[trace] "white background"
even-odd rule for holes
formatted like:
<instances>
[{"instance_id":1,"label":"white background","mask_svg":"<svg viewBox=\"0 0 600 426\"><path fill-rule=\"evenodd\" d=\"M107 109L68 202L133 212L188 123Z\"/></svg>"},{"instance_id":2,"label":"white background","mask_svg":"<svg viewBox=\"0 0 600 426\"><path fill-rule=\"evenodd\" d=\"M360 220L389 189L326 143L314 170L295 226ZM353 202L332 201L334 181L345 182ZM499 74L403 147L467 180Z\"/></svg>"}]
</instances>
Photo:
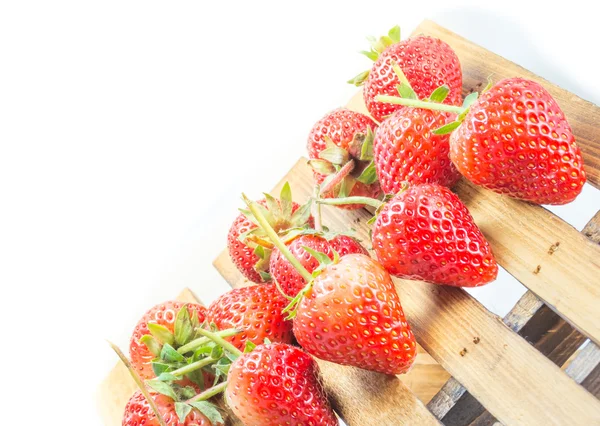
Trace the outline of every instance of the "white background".
<instances>
[{"instance_id":1,"label":"white background","mask_svg":"<svg viewBox=\"0 0 600 426\"><path fill-rule=\"evenodd\" d=\"M242 190L254 196L270 188L304 152L306 136L313 123L329 110L344 104L357 91L344 81L370 66L368 60L355 52L367 47L365 35L379 35L398 23L406 36L427 17L593 102L600 103L597 14L578 1L554 6L549 2L443 2L285 2L121 1L38 2L8 1L0 5L0 261L3 387L12 393L11 408L3 410L2 425L17 417L20 424L98 424L94 394L97 385L116 361L103 339L110 338L126 349L129 334L140 315L154 303L173 297L188 285L208 303L228 288L210 263L222 248ZM488 307L500 314L505 313L522 291L504 275L479 295ZM580 229L600 206L599 192L588 186L575 204L557 210Z\"/></svg>"}]
</instances>

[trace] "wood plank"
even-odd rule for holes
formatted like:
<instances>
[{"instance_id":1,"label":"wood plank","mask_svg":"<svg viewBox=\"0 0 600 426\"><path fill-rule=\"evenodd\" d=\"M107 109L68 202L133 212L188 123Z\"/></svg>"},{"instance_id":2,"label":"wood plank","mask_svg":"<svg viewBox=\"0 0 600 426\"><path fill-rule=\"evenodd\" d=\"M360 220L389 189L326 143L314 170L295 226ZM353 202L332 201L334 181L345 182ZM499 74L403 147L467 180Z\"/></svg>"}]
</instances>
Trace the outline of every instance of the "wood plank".
<instances>
[{"instance_id":1,"label":"wood plank","mask_svg":"<svg viewBox=\"0 0 600 426\"><path fill-rule=\"evenodd\" d=\"M531 291L527 291L504 319L505 324L523 337L558 366L562 366L584 341L585 337L579 333L552 311ZM474 399L456 379L452 378L430 402L427 407L447 426L471 424L481 426L494 424L496 420L479 402ZM583 353L579 353L567 374L596 396L600 388L600 351L594 352L598 348L591 342ZM582 230L582 234L596 244L600 244L600 212L598 212Z\"/></svg>"},{"instance_id":2,"label":"wood plank","mask_svg":"<svg viewBox=\"0 0 600 426\"><path fill-rule=\"evenodd\" d=\"M549 306L595 342L600 342L600 257L600 247L592 243L575 229L559 218L541 207L505 197L486 190L477 188L463 180L456 186L456 191L468 208L480 228L490 243L498 263L545 302Z\"/></svg>"},{"instance_id":3,"label":"wood plank","mask_svg":"<svg viewBox=\"0 0 600 426\"><path fill-rule=\"evenodd\" d=\"M129 399L138 388L124 364L119 361L98 388L97 397L97 403L100 416L104 425L109 426L121 426L123 413L126 405ZM221 407L227 426L244 426L233 414L227 407L224 401L219 398L216 402ZM186 288L177 296L176 300L189 303L202 303L190 289Z\"/></svg>"},{"instance_id":4,"label":"wood plank","mask_svg":"<svg viewBox=\"0 0 600 426\"><path fill-rule=\"evenodd\" d=\"M582 152L584 160L584 165L589 183L600 189L600 132L597 127L600 122L600 108L589 101L584 100L569 92L502 57L483 48L438 25L431 21L427 20L419 25L413 34L421 33L433 36L441 39L448 43L456 52L462 65L463 75L463 91L465 95L474 91L480 91L487 82L487 77L493 74L494 81L510 77L524 77L538 82L544 86L557 101L567 118Z\"/></svg>"},{"instance_id":5,"label":"wood plank","mask_svg":"<svg viewBox=\"0 0 600 426\"><path fill-rule=\"evenodd\" d=\"M395 280L408 319L421 345L501 421L507 424L526 424L530 425L563 423L589 425L600 417L600 402L561 372L558 368L461 289L440 286L413 281ZM368 241L366 222L369 215L364 209L350 214L336 208L324 208L324 222L335 229L357 228L357 237ZM311 193L312 180L310 171L303 161L284 179L290 182L297 198L308 197ZM215 265L220 269L236 268L226 257L227 263ZM583 412L577 419L571 419L572 412ZM515 389L527 389L527 392L514 392Z\"/></svg>"},{"instance_id":6,"label":"wood plank","mask_svg":"<svg viewBox=\"0 0 600 426\"><path fill-rule=\"evenodd\" d=\"M510 312L504 318L504 323L514 331L518 333L556 365L561 367L586 339L578 332L539 300L532 292L528 291L521 298ZM457 380L452 378L444 386L440 392L428 403L428 407L445 425L450 426L454 424L469 424L475 421L482 426L484 419L493 419L493 416L484 416L485 408L473 398Z\"/></svg>"},{"instance_id":7,"label":"wood plank","mask_svg":"<svg viewBox=\"0 0 600 426\"><path fill-rule=\"evenodd\" d=\"M591 342L580 351L577 354L569 364L565 370L567 374L597 397L600 397L600 348Z\"/></svg>"}]
</instances>

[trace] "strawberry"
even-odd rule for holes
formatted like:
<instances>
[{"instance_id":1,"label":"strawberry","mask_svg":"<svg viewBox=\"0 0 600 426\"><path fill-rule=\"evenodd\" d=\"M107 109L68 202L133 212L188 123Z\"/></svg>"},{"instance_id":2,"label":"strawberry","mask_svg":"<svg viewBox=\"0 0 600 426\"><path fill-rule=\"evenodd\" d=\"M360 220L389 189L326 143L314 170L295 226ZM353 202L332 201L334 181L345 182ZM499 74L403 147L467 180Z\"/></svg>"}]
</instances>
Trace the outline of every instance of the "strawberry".
<instances>
[{"instance_id":1,"label":"strawberry","mask_svg":"<svg viewBox=\"0 0 600 426\"><path fill-rule=\"evenodd\" d=\"M271 244L260 233L249 212L243 211L235 220L231 226L227 237L229 254L233 262L241 273L249 280L256 283L260 283L269 281L268 269ZM289 229L300 227L307 225L312 226L313 221L310 215L310 205L300 206L292 201L290 186L286 183L281 192L279 201L267 194L265 199L258 202L264 207L264 213L274 229L282 236Z\"/></svg>"},{"instance_id":2,"label":"strawberry","mask_svg":"<svg viewBox=\"0 0 600 426\"><path fill-rule=\"evenodd\" d=\"M455 115L450 113L417 108L401 107L381 123L374 140L374 156L377 173L382 190L387 194L395 194L400 191L405 181L411 183L435 183L450 187L458 181L460 175L449 158L449 135L435 135L432 131L447 124L455 119Z\"/></svg>"},{"instance_id":3,"label":"strawberry","mask_svg":"<svg viewBox=\"0 0 600 426\"><path fill-rule=\"evenodd\" d=\"M130 356L132 365L139 376L143 379L149 379L155 376L152 366L152 361L157 355L150 350L153 345L157 347L162 343L176 344L174 335L175 331L177 318L180 318L180 310L185 306L188 311L189 317L193 323L198 324L202 323L205 319L206 315L206 308L198 304L186 304L176 301L169 301L156 305L143 315L137 324L130 340ZM163 342L158 342L153 335L157 335Z\"/></svg>"},{"instance_id":4,"label":"strawberry","mask_svg":"<svg viewBox=\"0 0 600 426\"><path fill-rule=\"evenodd\" d=\"M467 208L454 193L445 187L434 184L409 185L405 191L399 193L382 207L377 217L373 228L372 237L373 248L379 261L392 275L404 278L428 281L433 283L464 287L473 287L482 285L494 280L498 272L498 267L487 241L475 223Z\"/></svg>"},{"instance_id":5,"label":"strawberry","mask_svg":"<svg viewBox=\"0 0 600 426\"><path fill-rule=\"evenodd\" d=\"M293 325L294 334L299 344L309 353L319 358L335 363L354 366L387 374L399 374L407 372L414 361L416 354L416 342L401 307L399 298L389 273L377 262L364 254L350 254L339 259L339 263L329 264L313 281L312 287L304 294L297 307Z\"/></svg>"},{"instance_id":6,"label":"strawberry","mask_svg":"<svg viewBox=\"0 0 600 426\"><path fill-rule=\"evenodd\" d=\"M154 402L167 426L213 426L224 425L223 421L212 421L197 409L192 409L181 423L176 411L175 406L176 402L167 396L153 392L150 395ZM160 426L160 423L147 400L140 391L136 391L126 405L121 426Z\"/></svg>"},{"instance_id":7,"label":"strawberry","mask_svg":"<svg viewBox=\"0 0 600 426\"><path fill-rule=\"evenodd\" d=\"M360 243L353 238L345 235L337 235L329 240L320 235L301 235L287 244L289 250L311 274L315 270L321 265L318 260L303 248L306 247L326 255L333 260L334 256L334 250L339 256L343 256L353 253L369 254ZM306 285L306 281L302 277L277 248L274 247L270 263L270 269L272 276L277 282L286 295L293 297Z\"/></svg>"},{"instance_id":8,"label":"strawberry","mask_svg":"<svg viewBox=\"0 0 600 426\"><path fill-rule=\"evenodd\" d=\"M509 196L540 204L563 204L573 201L581 191L586 179L581 153L564 114L552 96L538 83L520 78L509 78L499 82L472 104L459 127L452 133L450 143L450 158L462 174L473 183Z\"/></svg>"},{"instance_id":9,"label":"strawberry","mask_svg":"<svg viewBox=\"0 0 600 426\"><path fill-rule=\"evenodd\" d=\"M231 328L243 331L239 334L226 339L240 350L244 350L247 341L257 344L262 344L267 337L270 341L290 343L292 339L291 322L286 321L282 311L289 302L279 292L274 283L264 284L265 285L244 287L231 290L220 297L209 306L207 313L207 322L216 324L217 328L221 330Z\"/></svg>"},{"instance_id":10,"label":"strawberry","mask_svg":"<svg viewBox=\"0 0 600 426\"><path fill-rule=\"evenodd\" d=\"M321 186L321 197L326 198L341 196L360 196L377 197L380 191L372 161L372 153L373 133L378 126L369 116L343 108L328 113L314 125L309 135L307 146L310 159L309 164L313 169L315 182ZM345 208L358 208L361 206L345 206Z\"/></svg>"},{"instance_id":11,"label":"strawberry","mask_svg":"<svg viewBox=\"0 0 600 426\"><path fill-rule=\"evenodd\" d=\"M375 98L379 95L397 95L397 85L407 82L415 91L419 99L426 98L438 87L446 84L450 90L449 96L443 101L448 104L459 105L462 101L461 93L462 87L462 73L459 60L452 48L444 42L436 38L425 36L417 36L400 41L400 27L394 27L387 35L377 40L371 39L372 49L364 54L375 62L370 71L362 73L348 82L359 86L364 84L364 99L368 110L375 120L381 121L399 108L398 106L380 102ZM400 77L394 69L396 63L401 71Z\"/></svg>"},{"instance_id":12,"label":"strawberry","mask_svg":"<svg viewBox=\"0 0 600 426\"><path fill-rule=\"evenodd\" d=\"M247 426L269 426L292 425L319 426L337 426L339 423L330 406L320 382L318 366L310 356L298 348L282 343L272 343L257 346L253 351L242 355L231 366L228 376L228 382L225 393L228 404L237 417Z\"/></svg>"},{"instance_id":13,"label":"strawberry","mask_svg":"<svg viewBox=\"0 0 600 426\"><path fill-rule=\"evenodd\" d=\"M363 254L348 254L340 258L334 255L333 262L327 255L313 251L313 255L323 264L312 274L298 261L262 216L257 204L242 196L264 232L272 236L273 243L308 283L284 310L293 320L293 332L299 344L309 353L325 360L389 374L399 374L407 371L414 361L416 353L416 341L405 318L398 295L389 274L378 262Z\"/></svg>"}]
</instances>

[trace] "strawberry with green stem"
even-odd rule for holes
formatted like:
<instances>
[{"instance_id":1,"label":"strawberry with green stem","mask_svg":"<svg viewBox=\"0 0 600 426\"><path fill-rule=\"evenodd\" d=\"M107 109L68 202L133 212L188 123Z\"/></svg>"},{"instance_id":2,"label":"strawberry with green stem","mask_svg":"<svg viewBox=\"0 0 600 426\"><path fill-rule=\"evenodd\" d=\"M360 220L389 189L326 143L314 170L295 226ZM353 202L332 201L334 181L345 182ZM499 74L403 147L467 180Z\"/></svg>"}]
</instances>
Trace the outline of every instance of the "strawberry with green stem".
<instances>
[{"instance_id":1,"label":"strawberry with green stem","mask_svg":"<svg viewBox=\"0 0 600 426\"><path fill-rule=\"evenodd\" d=\"M491 282L497 277L498 267L489 244L475 223L467 208L456 195L447 188L436 184L423 184L411 185L407 184L398 194L385 203L375 199L352 197L334 200L318 200L323 204L346 203L359 203L376 208L376 214L373 219L372 239L373 249L378 260L390 274L403 278L421 280L439 284L463 287L475 287Z\"/></svg>"},{"instance_id":2,"label":"strawberry with green stem","mask_svg":"<svg viewBox=\"0 0 600 426\"><path fill-rule=\"evenodd\" d=\"M475 184L505 195L539 204L565 204L574 200L581 191L586 179L581 152L575 141L571 128L564 114L552 96L538 83L521 78L508 78L488 87L479 98L477 92L467 96L462 107L389 96L377 96L379 101L387 103L454 113L459 115L457 120L442 127L434 132L441 135L452 132L450 139L450 158L460 173Z\"/></svg>"},{"instance_id":3,"label":"strawberry with green stem","mask_svg":"<svg viewBox=\"0 0 600 426\"><path fill-rule=\"evenodd\" d=\"M294 321L294 333L298 342L307 352L324 360L389 374L400 374L406 372L414 361L416 353L416 341L405 318L398 295L389 275L381 265L364 254L350 254L341 258L335 255L333 261L326 255L307 248L303 248L323 264L311 274L289 250L262 216L256 203L250 201L244 195L244 200L261 226L285 258L289 261L308 284L298 294L286 310Z\"/></svg>"},{"instance_id":4,"label":"strawberry with green stem","mask_svg":"<svg viewBox=\"0 0 600 426\"><path fill-rule=\"evenodd\" d=\"M187 304L176 301L169 301L155 306L145 313L136 325L132 334L129 348L131 361L138 374L144 379L156 377L152 367L152 361L160 354L164 345L179 346L188 343L185 338L190 338L192 328L197 327L206 320L206 308L201 305L192 303Z\"/></svg>"},{"instance_id":5,"label":"strawberry with green stem","mask_svg":"<svg viewBox=\"0 0 600 426\"><path fill-rule=\"evenodd\" d=\"M156 377L161 381L165 378L179 386L194 385L202 390L214 380L215 371L209 367L218 360L205 357L213 348L210 340L201 336L200 331L207 318L207 309L198 304L169 301L155 306L142 317L135 328L130 341L130 352L131 362L137 374L143 379L152 379ZM216 332L223 337L233 337L243 331L235 328L223 329ZM285 306L285 301L280 304Z\"/></svg>"},{"instance_id":6,"label":"strawberry with green stem","mask_svg":"<svg viewBox=\"0 0 600 426\"><path fill-rule=\"evenodd\" d=\"M374 161L382 190L387 194L395 194L401 189L404 182L415 183L435 183L450 187L454 185L461 176L449 158L449 135L438 135L433 131L455 120L456 115L448 112L419 108L401 107L382 122L376 134L374 142ZM443 102L450 91L445 85L435 89L426 102ZM404 99L417 99L417 95L409 84L406 82L398 86L398 92ZM400 77L403 72L397 67L393 67Z\"/></svg>"},{"instance_id":7,"label":"strawberry with green stem","mask_svg":"<svg viewBox=\"0 0 600 426\"><path fill-rule=\"evenodd\" d=\"M389 31L387 35L378 39L370 38L371 49L362 53L375 62L371 70L361 73L347 82L359 86L364 85L363 95L367 108L374 119L380 122L401 107L383 102L377 96L384 95L396 95L397 85L406 83L413 88L417 95L421 99L429 97L437 87L444 85L449 86L449 93L443 102L452 105L459 105L462 100L462 73L459 60L455 53L450 46L441 40L427 36L414 36L402 41L400 37L400 29L397 25ZM400 78L394 70L395 65L401 69L404 79Z\"/></svg>"},{"instance_id":8,"label":"strawberry with green stem","mask_svg":"<svg viewBox=\"0 0 600 426\"><path fill-rule=\"evenodd\" d=\"M221 415L216 407L205 399L189 401L187 399L198 393L198 388L192 385L184 387L158 382L152 388L146 384L138 374L133 366L117 346L109 342L112 348L123 362L139 389L130 399L126 405L122 422L122 426L174 426L178 425L189 426L217 426L225 424Z\"/></svg>"},{"instance_id":9,"label":"strawberry with green stem","mask_svg":"<svg viewBox=\"0 0 600 426\"><path fill-rule=\"evenodd\" d=\"M278 426L284 424L301 424L319 426L333 426L339 424L330 406L320 381L318 367L312 358L301 350L285 343L272 343L268 340L257 346L249 342L243 352L216 334L204 329L203 334L212 340L216 345L224 350L233 361L228 371L227 380L189 399L185 402L193 407L198 403L224 391L227 404L241 421L247 426Z\"/></svg>"},{"instance_id":10,"label":"strawberry with green stem","mask_svg":"<svg viewBox=\"0 0 600 426\"><path fill-rule=\"evenodd\" d=\"M362 196L377 197L380 191L375 172L372 153L373 135L377 128L377 124L368 116L345 108L341 108L328 113L313 126L309 135L307 146L310 160L309 164L312 168L315 181L319 188L319 197L324 198L350 196ZM346 206L346 208L356 208L359 206Z\"/></svg>"},{"instance_id":11,"label":"strawberry with green stem","mask_svg":"<svg viewBox=\"0 0 600 426\"><path fill-rule=\"evenodd\" d=\"M241 213L234 221L230 228L227 239L228 252L237 269L249 280L256 283L270 282L270 276L268 272L269 261L272 245L256 225L250 213L242 209ZM263 212L273 228L277 230L279 236L284 236L289 230L313 225L313 221L310 215L310 204L301 206L293 202L290 186L287 182L282 188L279 200L265 193L265 199L258 201L264 208Z\"/></svg>"},{"instance_id":12,"label":"strawberry with green stem","mask_svg":"<svg viewBox=\"0 0 600 426\"><path fill-rule=\"evenodd\" d=\"M357 253L368 255L367 251L357 240L350 236L328 232L316 232L308 234L301 235L286 244L289 250L311 274L315 270L320 266L320 261L305 249L305 246L317 252L325 254L333 261L335 252L341 257L350 254ZM271 256L270 267L271 274L282 290L287 296L294 297L306 286L307 282L281 253L277 248L274 248Z\"/></svg>"}]
</instances>

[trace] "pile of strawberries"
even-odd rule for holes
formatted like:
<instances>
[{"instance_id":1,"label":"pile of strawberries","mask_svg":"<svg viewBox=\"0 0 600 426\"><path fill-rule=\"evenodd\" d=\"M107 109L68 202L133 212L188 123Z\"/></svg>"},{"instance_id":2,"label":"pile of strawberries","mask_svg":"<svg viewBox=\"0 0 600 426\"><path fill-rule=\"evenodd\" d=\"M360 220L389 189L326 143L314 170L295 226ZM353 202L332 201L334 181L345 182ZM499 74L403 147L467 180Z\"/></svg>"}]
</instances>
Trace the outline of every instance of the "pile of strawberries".
<instances>
[{"instance_id":1,"label":"pile of strawberries","mask_svg":"<svg viewBox=\"0 0 600 426\"><path fill-rule=\"evenodd\" d=\"M581 155L565 116L551 95L538 83L520 78L508 78L462 99L462 74L458 57L446 42L422 35L401 41L398 26L383 37L371 40L372 49L363 53L376 63L350 82L364 87L364 99L370 116L342 108L331 112L316 123L308 138L309 163L314 170L315 194L303 205L294 204L290 186L285 184L278 199L266 194L264 199L255 202L243 197L246 205L229 230L228 247L233 263L249 281L258 284L229 291L207 307L170 301L152 308L137 324L131 339L129 368L141 387L124 409L123 425L219 425L225 423L216 394L225 393L225 403L244 425L338 425L338 421L325 395L315 358L392 375L406 373L416 358L416 341L402 309L392 276L460 287L481 286L496 279L498 267L490 247L466 207L450 188L463 176L473 183L501 194L538 204L565 204L577 197L586 179ZM373 206L372 235L373 258L353 236L330 230L321 222L320 211L323 203L352 209Z\"/></svg>"}]
</instances>

